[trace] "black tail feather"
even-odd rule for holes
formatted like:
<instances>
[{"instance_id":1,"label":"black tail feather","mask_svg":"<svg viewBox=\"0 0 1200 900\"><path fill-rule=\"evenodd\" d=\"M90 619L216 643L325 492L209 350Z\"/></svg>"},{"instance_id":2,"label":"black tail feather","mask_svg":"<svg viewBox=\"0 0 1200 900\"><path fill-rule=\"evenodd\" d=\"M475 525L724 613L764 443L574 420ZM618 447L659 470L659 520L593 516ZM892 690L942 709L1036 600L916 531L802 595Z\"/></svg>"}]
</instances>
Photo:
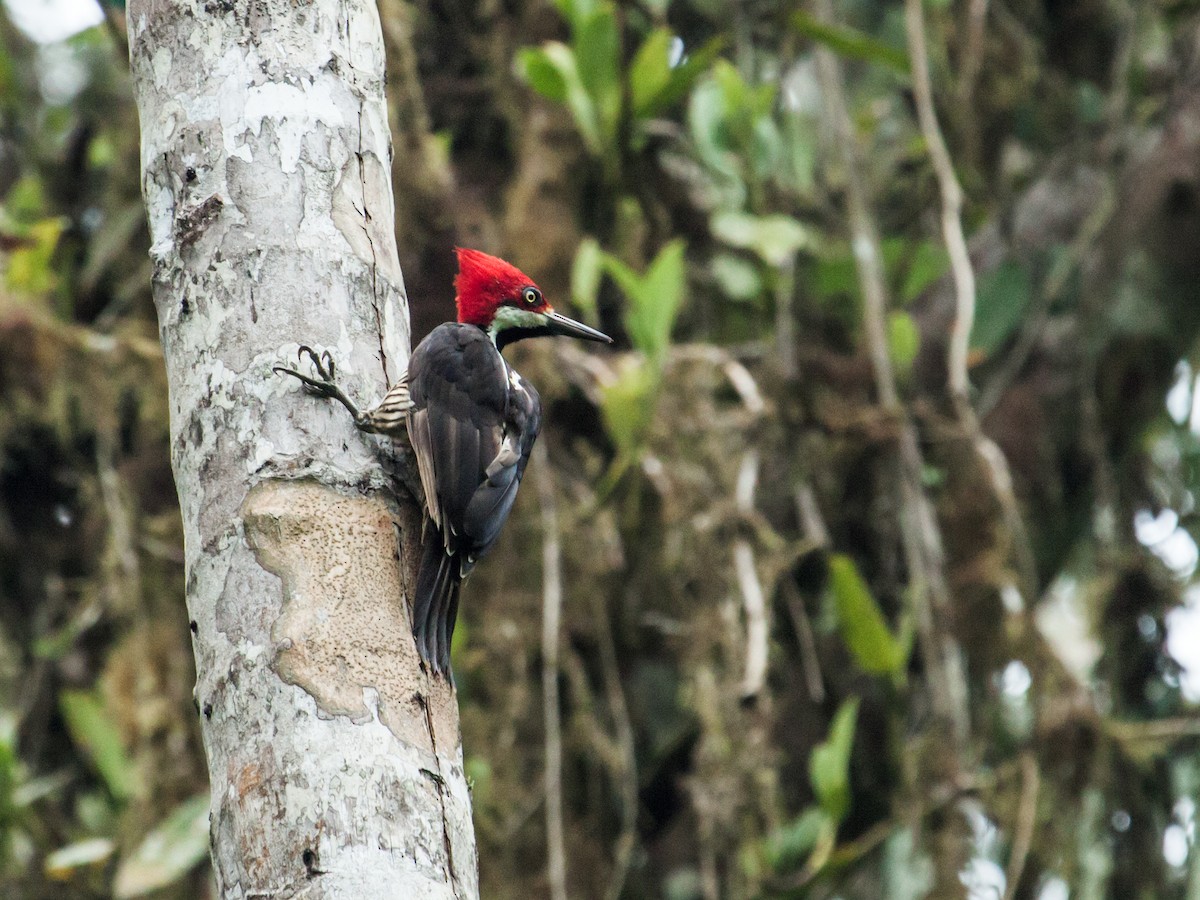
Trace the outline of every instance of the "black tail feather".
<instances>
[{"instance_id":1,"label":"black tail feather","mask_svg":"<svg viewBox=\"0 0 1200 900\"><path fill-rule=\"evenodd\" d=\"M423 660L434 672L450 676L450 646L458 604L458 596L461 577L458 564L454 557L446 552L442 538L430 522L426 529L423 552L412 609L412 624L418 650Z\"/></svg>"},{"instance_id":2,"label":"black tail feather","mask_svg":"<svg viewBox=\"0 0 1200 900\"><path fill-rule=\"evenodd\" d=\"M449 566L451 570L448 579L449 584L443 607L439 612L438 631L438 664L443 672L450 674L450 662L451 642L457 614L461 579L456 562L452 560Z\"/></svg>"},{"instance_id":3,"label":"black tail feather","mask_svg":"<svg viewBox=\"0 0 1200 900\"><path fill-rule=\"evenodd\" d=\"M445 609L451 589L451 580L452 558L443 552L438 568L433 596L428 608L425 626L426 634L426 649L429 661L435 673L444 674L442 660L445 655L441 647Z\"/></svg>"}]
</instances>

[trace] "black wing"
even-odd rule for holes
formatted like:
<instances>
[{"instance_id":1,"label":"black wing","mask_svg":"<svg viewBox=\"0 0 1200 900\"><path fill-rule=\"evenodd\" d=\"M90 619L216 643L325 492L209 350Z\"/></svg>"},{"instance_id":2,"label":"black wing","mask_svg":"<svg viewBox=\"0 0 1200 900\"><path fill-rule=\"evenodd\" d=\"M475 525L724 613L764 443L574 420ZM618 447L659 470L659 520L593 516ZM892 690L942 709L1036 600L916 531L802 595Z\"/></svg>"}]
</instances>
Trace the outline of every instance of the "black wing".
<instances>
[{"instance_id":1,"label":"black wing","mask_svg":"<svg viewBox=\"0 0 1200 900\"><path fill-rule=\"evenodd\" d=\"M411 406L407 414L410 436L418 462L429 516L443 533L446 550L453 553L464 543L462 534L467 508L481 483L485 482L487 467L500 451L504 436L504 422L509 388L505 363L483 331L470 325L446 324L436 329L415 349L408 368Z\"/></svg>"},{"instance_id":2,"label":"black wing","mask_svg":"<svg viewBox=\"0 0 1200 900\"><path fill-rule=\"evenodd\" d=\"M507 365L484 331L474 326L450 323L438 327L415 349L409 367L408 390L412 405L407 414L410 437L418 463L429 517L436 528L445 557L430 553L428 534L414 606L414 625L424 657L441 671L446 671L459 582L495 541L511 510L540 422L540 401L535 390Z\"/></svg>"},{"instance_id":3,"label":"black wing","mask_svg":"<svg viewBox=\"0 0 1200 900\"><path fill-rule=\"evenodd\" d=\"M510 513L540 425L540 399L535 389L512 369L508 369L510 387L500 450L485 469L486 480L478 487L467 508L463 531L472 538L472 548L469 559L470 565L491 547Z\"/></svg>"}]
</instances>

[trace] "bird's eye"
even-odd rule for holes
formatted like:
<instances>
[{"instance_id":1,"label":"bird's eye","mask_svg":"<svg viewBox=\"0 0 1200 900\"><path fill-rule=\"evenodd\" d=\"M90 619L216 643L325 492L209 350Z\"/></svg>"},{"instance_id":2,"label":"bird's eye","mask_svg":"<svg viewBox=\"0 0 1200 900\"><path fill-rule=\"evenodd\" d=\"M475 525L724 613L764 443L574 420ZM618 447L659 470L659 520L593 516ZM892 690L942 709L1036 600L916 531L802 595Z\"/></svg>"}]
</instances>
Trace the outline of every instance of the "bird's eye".
<instances>
[{"instance_id":1,"label":"bird's eye","mask_svg":"<svg viewBox=\"0 0 1200 900\"><path fill-rule=\"evenodd\" d=\"M536 288L529 287L524 289L523 294L523 299L525 303L531 306L536 304L540 300L540 295Z\"/></svg>"}]
</instances>

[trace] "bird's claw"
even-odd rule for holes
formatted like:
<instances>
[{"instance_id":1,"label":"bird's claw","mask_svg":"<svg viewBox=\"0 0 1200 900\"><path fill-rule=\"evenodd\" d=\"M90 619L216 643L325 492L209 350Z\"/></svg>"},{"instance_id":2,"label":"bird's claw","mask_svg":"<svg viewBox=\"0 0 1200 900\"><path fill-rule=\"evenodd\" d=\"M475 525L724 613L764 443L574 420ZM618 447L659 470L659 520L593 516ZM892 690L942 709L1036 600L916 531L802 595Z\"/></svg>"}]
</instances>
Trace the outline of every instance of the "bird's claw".
<instances>
[{"instance_id":1,"label":"bird's claw","mask_svg":"<svg viewBox=\"0 0 1200 900\"><path fill-rule=\"evenodd\" d=\"M306 355L317 378L283 366L274 366L272 371L279 374L289 374L300 381L305 392L313 395L336 400L341 392L336 386L335 379L336 365L329 351L318 352L307 345L300 345L297 354L298 363L302 363Z\"/></svg>"},{"instance_id":2,"label":"bird's claw","mask_svg":"<svg viewBox=\"0 0 1200 900\"><path fill-rule=\"evenodd\" d=\"M328 349L319 353L307 345L300 345L298 349L298 361L303 361L304 356L307 355L313 367L322 380L331 383L335 381L336 365Z\"/></svg>"},{"instance_id":3,"label":"bird's claw","mask_svg":"<svg viewBox=\"0 0 1200 900\"><path fill-rule=\"evenodd\" d=\"M284 366L273 366L272 371L278 374L287 374L299 380L304 391L312 395L335 400L342 404L354 418L357 425L363 417L357 407L337 385L335 381L336 365L329 351L317 351L306 345L300 345L297 352L298 364L307 356L312 369L317 377L312 376Z\"/></svg>"},{"instance_id":4,"label":"bird's claw","mask_svg":"<svg viewBox=\"0 0 1200 900\"><path fill-rule=\"evenodd\" d=\"M296 378L302 383L302 389L307 393L318 396L327 397L332 397L331 390L334 386L326 381L315 379L296 370L281 366L273 366L272 371L278 374L286 374Z\"/></svg>"}]
</instances>

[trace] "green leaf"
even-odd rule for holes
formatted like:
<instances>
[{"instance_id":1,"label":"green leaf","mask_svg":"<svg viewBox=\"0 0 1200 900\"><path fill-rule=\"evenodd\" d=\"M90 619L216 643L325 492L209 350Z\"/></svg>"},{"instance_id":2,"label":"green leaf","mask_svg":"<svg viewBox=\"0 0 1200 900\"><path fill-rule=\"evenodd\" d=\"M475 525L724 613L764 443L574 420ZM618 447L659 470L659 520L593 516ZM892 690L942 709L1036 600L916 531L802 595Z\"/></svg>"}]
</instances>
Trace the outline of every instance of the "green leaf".
<instances>
[{"instance_id":1,"label":"green leaf","mask_svg":"<svg viewBox=\"0 0 1200 900\"><path fill-rule=\"evenodd\" d=\"M818 259L814 273L813 286L816 293L825 299L837 299L856 296L858 291L858 282L857 269L848 247L843 246L844 252L831 253Z\"/></svg>"},{"instance_id":2,"label":"green leaf","mask_svg":"<svg viewBox=\"0 0 1200 900\"><path fill-rule=\"evenodd\" d=\"M709 167L740 182L746 178L744 170L750 168L760 181L774 174L783 152L783 140L772 117L778 85L769 82L751 86L734 65L723 59L718 59L711 65L710 76L695 87L688 110L698 153Z\"/></svg>"},{"instance_id":3,"label":"green leaf","mask_svg":"<svg viewBox=\"0 0 1200 900\"><path fill-rule=\"evenodd\" d=\"M582 80L574 52L561 42L551 41L538 48L525 48L518 56L518 71L534 89L553 101L565 103L573 118L588 151L594 155L600 155L603 149L600 126L595 105Z\"/></svg>"},{"instance_id":4,"label":"green leaf","mask_svg":"<svg viewBox=\"0 0 1200 900\"><path fill-rule=\"evenodd\" d=\"M902 303L907 304L919 297L925 290L945 274L949 267L949 257L944 247L939 243L931 241L922 241L916 244L908 261L908 266L903 283L899 292L899 297Z\"/></svg>"},{"instance_id":5,"label":"green leaf","mask_svg":"<svg viewBox=\"0 0 1200 900\"><path fill-rule=\"evenodd\" d=\"M816 844L808 860L807 868L812 871L820 870L828 863L836 846L837 824L832 818L827 817L821 824Z\"/></svg>"},{"instance_id":6,"label":"green leaf","mask_svg":"<svg viewBox=\"0 0 1200 900\"><path fill-rule=\"evenodd\" d=\"M99 133L89 144L87 152L89 167L96 169L106 168L118 160L118 149L112 137L106 133Z\"/></svg>"},{"instance_id":7,"label":"green leaf","mask_svg":"<svg viewBox=\"0 0 1200 900\"><path fill-rule=\"evenodd\" d=\"M602 271L603 253L595 238L587 237L581 241L576 251L571 274L571 293L574 304L588 316L594 320L597 314L597 298Z\"/></svg>"},{"instance_id":8,"label":"green leaf","mask_svg":"<svg viewBox=\"0 0 1200 900\"><path fill-rule=\"evenodd\" d=\"M720 90L727 116L731 116L739 111L748 112L750 104L749 87L742 77L736 66L726 60L721 60L715 64L711 73L715 83Z\"/></svg>"},{"instance_id":9,"label":"green leaf","mask_svg":"<svg viewBox=\"0 0 1200 900\"><path fill-rule=\"evenodd\" d=\"M652 114L651 109L652 101L666 86L670 78L669 52L674 35L668 28L655 28L645 39L635 55L629 69L629 79L632 108L636 117L647 117Z\"/></svg>"},{"instance_id":10,"label":"green leaf","mask_svg":"<svg viewBox=\"0 0 1200 900\"><path fill-rule=\"evenodd\" d=\"M665 110L683 98L702 75L709 70L713 63L724 48L726 41L725 36L717 36L708 41L696 50L686 55L682 61L672 69L668 83L654 99L652 111L657 113Z\"/></svg>"},{"instance_id":11,"label":"green leaf","mask_svg":"<svg viewBox=\"0 0 1200 900\"><path fill-rule=\"evenodd\" d=\"M100 773L113 796L118 799L129 799L136 794L137 784L133 769L115 725L96 693L76 690L63 690L59 698L60 709L72 739L87 755Z\"/></svg>"},{"instance_id":12,"label":"green leaf","mask_svg":"<svg viewBox=\"0 0 1200 900\"><path fill-rule=\"evenodd\" d=\"M614 145L620 115L621 97L620 64L620 42L615 11L609 4L600 5L578 25L572 43L580 79L594 110L601 150Z\"/></svg>"},{"instance_id":13,"label":"green leaf","mask_svg":"<svg viewBox=\"0 0 1200 900\"><path fill-rule=\"evenodd\" d=\"M827 812L821 808L813 806L806 809L792 821L776 829L769 837L766 843L766 856L768 864L777 872L787 872L798 868L817 844L823 828L829 817Z\"/></svg>"},{"instance_id":14,"label":"green leaf","mask_svg":"<svg viewBox=\"0 0 1200 900\"><path fill-rule=\"evenodd\" d=\"M970 346L990 355L1000 348L1021 322L1031 299L1031 286L1029 276L1019 264L1013 261L1007 261L992 271L981 275L978 281L975 319L971 335Z\"/></svg>"},{"instance_id":15,"label":"green leaf","mask_svg":"<svg viewBox=\"0 0 1200 900\"><path fill-rule=\"evenodd\" d=\"M882 261L886 272L892 273L902 268L910 252L910 242L901 237L895 236L882 237L879 243Z\"/></svg>"},{"instance_id":16,"label":"green leaf","mask_svg":"<svg viewBox=\"0 0 1200 900\"><path fill-rule=\"evenodd\" d=\"M43 184L39 176L27 175L13 185L0 208L6 218L18 225L30 225L44 218L47 206Z\"/></svg>"},{"instance_id":17,"label":"green leaf","mask_svg":"<svg viewBox=\"0 0 1200 900\"><path fill-rule=\"evenodd\" d=\"M55 773L21 782L11 793L12 807L17 808L27 807L62 790L74 779L68 770L61 770ZM0 743L0 769L7 765L4 746ZM0 809L2 809L4 792L2 787L0 787ZM4 784L5 775L0 774L0 786ZM0 820L4 815L0 814Z\"/></svg>"},{"instance_id":18,"label":"green leaf","mask_svg":"<svg viewBox=\"0 0 1200 900\"><path fill-rule=\"evenodd\" d=\"M524 48L518 51L517 60L519 74L530 87L547 99L557 103L565 103L568 95L568 86L565 74L555 63L544 48Z\"/></svg>"},{"instance_id":19,"label":"green leaf","mask_svg":"<svg viewBox=\"0 0 1200 900\"><path fill-rule=\"evenodd\" d=\"M703 80L691 94L688 106L688 122L693 144L700 159L709 169L731 178L738 178L738 169L725 133L726 107L724 93L713 77Z\"/></svg>"},{"instance_id":20,"label":"green leaf","mask_svg":"<svg viewBox=\"0 0 1200 900\"><path fill-rule=\"evenodd\" d=\"M710 265L713 276L724 294L732 299L745 301L753 299L762 293L763 286L757 265L745 259L729 253L718 253L713 256Z\"/></svg>"},{"instance_id":21,"label":"green leaf","mask_svg":"<svg viewBox=\"0 0 1200 900\"><path fill-rule=\"evenodd\" d=\"M0 710L0 864L4 861L9 837L13 824L18 817L17 811L21 804L19 797L23 772L16 750L16 716L8 710Z\"/></svg>"},{"instance_id":22,"label":"green leaf","mask_svg":"<svg viewBox=\"0 0 1200 900\"><path fill-rule=\"evenodd\" d=\"M632 109L636 117L648 118L661 114L684 97L699 77L707 71L726 43L723 37L713 38L673 67L669 64L671 45L676 36L668 29L661 28L653 30L638 50L629 71Z\"/></svg>"},{"instance_id":23,"label":"green leaf","mask_svg":"<svg viewBox=\"0 0 1200 900\"><path fill-rule=\"evenodd\" d=\"M595 11L597 4L597 0L553 0L560 13L571 25L573 29L578 28L580 23Z\"/></svg>"},{"instance_id":24,"label":"green leaf","mask_svg":"<svg viewBox=\"0 0 1200 900\"><path fill-rule=\"evenodd\" d=\"M161 823L148 834L134 852L121 862L114 880L114 896L119 900L141 896L175 883L207 856L209 847L209 797L206 792L183 802Z\"/></svg>"},{"instance_id":25,"label":"green leaf","mask_svg":"<svg viewBox=\"0 0 1200 900\"><path fill-rule=\"evenodd\" d=\"M801 34L828 47L843 56L882 65L904 76L910 75L910 63L906 51L891 46L848 26L826 24L801 11L793 14L791 21L792 27Z\"/></svg>"},{"instance_id":26,"label":"green leaf","mask_svg":"<svg viewBox=\"0 0 1200 900\"><path fill-rule=\"evenodd\" d=\"M52 265L53 257L66 222L63 218L54 217L41 220L27 229L28 243L9 255L7 262L6 284L14 290L33 295L43 295L55 288L57 277Z\"/></svg>"},{"instance_id":27,"label":"green leaf","mask_svg":"<svg viewBox=\"0 0 1200 900\"><path fill-rule=\"evenodd\" d=\"M11 96L15 94L16 80L14 76L14 68L10 54L5 46L0 45L0 102L8 102Z\"/></svg>"},{"instance_id":28,"label":"green leaf","mask_svg":"<svg viewBox=\"0 0 1200 900\"><path fill-rule=\"evenodd\" d=\"M714 235L731 246L754 251L768 264L777 267L789 261L799 249L808 245L811 240L808 230L799 222L791 217L779 214L758 217L740 212L724 212L714 215L711 224Z\"/></svg>"},{"instance_id":29,"label":"green leaf","mask_svg":"<svg viewBox=\"0 0 1200 900\"><path fill-rule=\"evenodd\" d=\"M784 139L773 117L768 113L763 113L751 123L750 159L754 170L763 178L772 176L780 170L784 152Z\"/></svg>"},{"instance_id":30,"label":"green leaf","mask_svg":"<svg viewBox=\"0 0 1200 900\"><path fill-rule=\"evenodd\" d=\"M652 366L637 359L627 364L619 374L616 380L602 388L601 413L606 430L618 451L619 455L628 459L635 457L642 445L652 419L654 393L658 377Z\"/></svg>"},{"instance_id":31,"label":"green leaf","mask_svg":"<svg viewBox=\"0 0 1200 900\"><path fill-rule=\"evenodd\" d=\"M639 275L621 261L610 255L605 254L605 268L629 301L626 307L624 321L634 345L659 367L663 363L670 341L670 334L682 302L685 285L684 256L685 242L681 239L675 239L664 246L643 274Z\"/></svg>"},{"instance_id":32,"label":"green leaf","mask_svg":"<svg viewBox=\"0 0 1200 900\"><path fill-rule=\"evenodd\" d=\"M793 191L802 196L807 196L813 193L816 181L817 139L818 131L814 117L785 108L782 120L782 135L786 165L785 172Z\"/></svg>"},{"instance_id":33,"label":"green leaf","mask_svg":"<svg viewBox=\"0 0 1200 900\"><path fill-rule=\"evenodd\" d=\"M49 878L57 880L68 880L75 869L103 862L111 856L115 849L114 841L104 838L91 838L67 845L47 855L44 862L44 871Z\"/></svg>"},{"instance_id":34,"label":"green leaf","mask_svg":"<svg viewBox=\"0 0 1200 900\"><path fill-rule=\"evenodd\" d=\"M595 8L579 22L572 39L572 45L577 61L582 82L593 97L600 98L609 93L620 92L620 39L614 7L606 3Z\"/></svg>"},{"instance_id":35,"label":"green leaf","mask_svg":"<svg viewBox=\"0 0 1200 900\"><path fill-rule=\"evenodd\" d=\"M919 350L920 342L920 334L912 316L903 311L892 311L888 317L888 340L889 352L896 369L902 374L908 374Z\"/></svg>"},{"instance_id":36,"label":"green leaf","mask_svg":"<svg viewBox=\"0 0 1200 900\"><path fill-rule=\"evenodd\" d=\"M857 697L852 697L842 703L834 717L827 739L813 749L809 763L810 780L821 807L834 823L841 823L850 810L850 791L849 766L859 701Z\"/></svg>"},{"instance_id":37,"label":"green leaf","mask_svg":"<svg viewBox=\"0 0 1200 900\"><path fill-rule=\"evenodd\" d=\"M873 674L900 673L906 662L908 649L903 642L893 637L881 611L852 559L842 554L832 554L829 560L829 586L843 638L862 670Z\"/></svg>"},{"instance_id":38,"label":"green leaf","mask_svg":"<svg viewBox=\"0 0 1200 900\"><path fill-rule=\"evenodd\" d=\"M117 831L118 805L104 788L98 786L77 794L74 801L75 817L80 827L93 834L113 834Z\"/></svg>"}]
</instances>

